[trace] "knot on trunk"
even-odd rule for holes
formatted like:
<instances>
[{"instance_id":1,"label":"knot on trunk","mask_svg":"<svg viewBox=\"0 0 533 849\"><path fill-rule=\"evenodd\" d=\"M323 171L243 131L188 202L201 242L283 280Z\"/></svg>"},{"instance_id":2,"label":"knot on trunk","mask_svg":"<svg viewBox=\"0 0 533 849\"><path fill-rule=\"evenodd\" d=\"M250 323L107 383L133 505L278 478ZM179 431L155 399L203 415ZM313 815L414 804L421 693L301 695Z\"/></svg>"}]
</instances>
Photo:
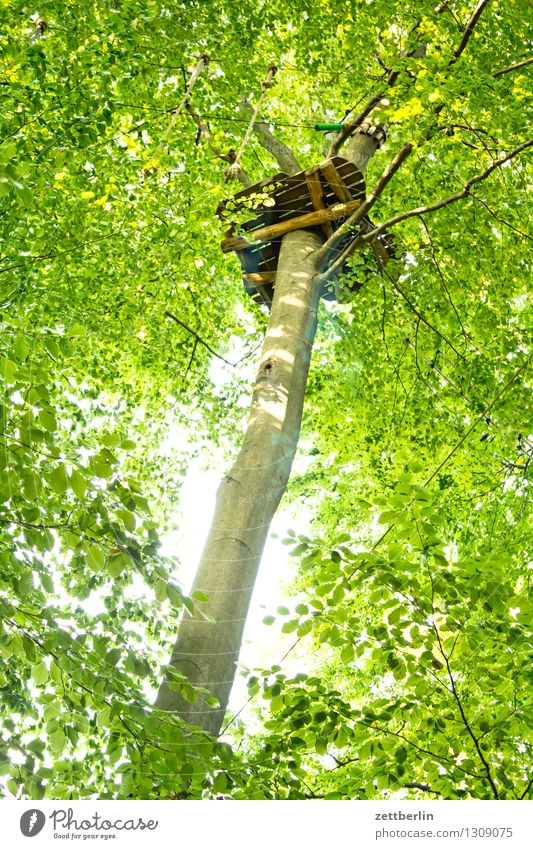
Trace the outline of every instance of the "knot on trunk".
<instances>
[{"instance_id":1,"label":"knot on trunk","mask_svg":"<svg viewBox=\"0 0 533 849\"><path fill-rule=\"evenodd\" d=\"M270 357L265 360L265 362L261 364L259 372L259 378L269 378L274 367L275 363L274 358Z\"/></svg>"}]
</instances>

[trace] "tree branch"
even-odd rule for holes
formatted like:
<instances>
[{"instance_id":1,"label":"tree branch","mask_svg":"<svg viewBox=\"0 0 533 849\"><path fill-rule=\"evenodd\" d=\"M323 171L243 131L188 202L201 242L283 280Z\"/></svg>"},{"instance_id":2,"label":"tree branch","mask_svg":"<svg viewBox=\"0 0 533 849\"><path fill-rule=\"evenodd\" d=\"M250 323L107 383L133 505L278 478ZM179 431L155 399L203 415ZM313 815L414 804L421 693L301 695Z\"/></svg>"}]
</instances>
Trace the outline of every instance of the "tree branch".
<instances>
[{"instance_id":1,"label":"tree branch","mask_svg":"<svg viewBox=\"0 0 533 849\"><path fill-rule=\"evenodd\" d=\"M376 202L392 178L412 151L413 147L412 143L406 143L384 170L372 190L363 203L335 232L325 243L317 253L318 262L325 260L335 248L366 215ZM355 242L333 263L323 276L328 279L338 271L344 262L351 254L355 248Z\"/></svg>"},{"instance_id":2,"label":"tree branch","mask_svg":"<svg viewBox=\"0 0 533 849\"><path fill-rule=\"evenodd\" d=\"M490 216L492 217L501 224L507 227L526 239L533 242L533 237L524 231L518 228L502 217L496 214L489 205L475 194L471 192L470 197L486 209Z\"/></svg>"},{"instance_id":3,"label":"tree branch","mask_svg":"<svg viewBox=\"0 0 533 849\"><path fill-rule=\"evenodd\" d=\"M476 25L485 8L488 4L490 0L480 0L465 27L459 44L453 53L453 57L449 62L448 67L454 64L462 54L466 48Z\"/></svg>"},{"instance_id":4,"label":"tree branch","mask_svg":"<svg viewBox=\"0 0 533 849\"><path fill-rule=\"evenodd\" d=\"M273 155L282 170L291 175L298 173L302 169L291 148L272 134L264 120L254 121L253 130L263 148ZM239 105L242 111L253 115L253 107L246 99L242 98Z\"/></svg>"},{"instance_id":5,"label":"tree branch","mask_svg":"<svg viewBox=\"0 0 533 849\"><path fill-rule=\"evenodd\" d=\"M437 271L449 302L454 312L463 334L464 339L467 340L468 336L460 316L451 295L443 273L439 263L437 259L437 255L434 243L429 229L423 218L419 218L422 224L428 237L430 250L433 263Z\"/></svg>"},{"instance_id":6,"label":"tree branch","mask_svg":"<svg viewBox=\"0 0 533 849\"><path fill-rule=\"evenodd\" d=\"M239 364L253 355L257 350L261 343L257 345L250 351L241 357L234 363L230 362L217 352L195 331L184 322L168 310L164 310L164 315L169 318L188 332L195 338L195 344L189 362L185 378L192 364L198 343L205 347L209 352L226 364L235 369ZM148 292L146 293L153 297L152 293Z\"/></svg>"},{"instance_id":7,"label":"tree branch","mask_svg":"<svg viewBox=\"0 0 533 849\"><path fill-rule=\"evenodd\" d=\"M499 391L491 402L487 404L485 408L442 461L424 483L424 486L428 486L431 482L440 472L478 425L485 420L492 409L502 396L527 366L533 357L532 353L514 373Z\"/></svg>"},{"instance_id":8,"label":"tree branch","mask_svg":"<svg viewBox=\"0 0 533 849\"><path fill-rule=\"evenodd\" d=\"M441 14L444 12L449 12L458 26L460 27L460 23L457 17L453 11L449 6L448 2L441 2L435 9L436 14Z\"/></svg>"},{"instance_id":9,"label":"tree branch","mask_svg":"<svg viewBox=\"0 0 533 849\"><path fill-rule=\"evenodd\" d=\"M49 259L54 259L60 256L78 251L89 245L105 240L124 235L121 230L113 231L109 234L103 235L85 242L79 242L72 247L64 250L52 251L48 253L30 257L24 261L0 268L0 274L4 273Z\"/></svg>"},{"instance_id":10,"label":"tree branch","mask_svg":"<svg viewBox=\"0 0 533 849\"><path fill-rule=\"evenodd\" d=\"M372 112L384 97L386 93L386 89L392 88L396 83L401 72L400 68L394 70L386 68L387 76L384 84L386 88L378 94L372 96L356 116L350 121L345 123L342 129L332 143L328 151L327 157L331 157L337 154L346 140L355 133L355 132ZM409 50L407 48L400 54L402 58L418 58L426 53L427 45L418 43L413 49ZM419 27L421 21L417 21L412 28L409 34L410 37ZM378 62L383 66L383 62L376 56Z\"/></svg>"},{"instance_id":11,"label":"tree branch","mask_svg":"<svg viewBox=\"0 0 533 849\"><path fill-rule=\"evenodd\" d=\"M327 153L327 157L330 158L338 154L341 147L344 143L361 125L383 98L384 94L380 93L372 96L363 108L351 121L344 124L342 129L332 143ZM386 84L393 85L397 78L399 72L395 71L390 74ZM393 81L388 83L392 77Z\"/></svg>"},{"instance_id":12,"label":"tree branch","mask_svg":"<svg viewBox=\"0 0 533 849\"><path fill-rule=\"evenodd\" d=\"M420 312L408 296L389 273L384 268L383 270L385 274L396 290L406 302L411 310L417 317L424 324L439 336L454 352L460 359L465 360L464 355L460 353L449 339L445 336Z\"/></svg>"},{"instance_id":13,"label":"tree branch","mask_svg":"<svg viewBox=\"0 0 533 849\"><path fill-rule=\"evenodd\" d=\"M533 56L514 64L510 65L492 73L491 77L496 78L502 75L513 71L529 65L533 63Z\"/></svg>"},{"instance_id":14,"label":"tree branch","mask_svg":"<svg viewBox=\"0 0 533 849\"><path fill-rule=\"evenodd\" d=\"M371 113L384 97L386 93L385 89L378 94L372 96L358 114L350 121L345 123L342 129L332 143L328 151L328 158L336 155L344 143L358 128ZM480 0L464 29L460 43L454 51L453 56L449 63L448 67L455 63L464 51L480 16L490 0ZM394 86L400 74L400 69L389 71L385 84L387 89ZM417 57L425 53L426 46L418 44L413 50L403 54L407 57ZM506 69L499 73L505 73Z\"/></svg>"},{"instance_id":15,"label":"tree branch","mask_svg":"<svg viewBox=\"0 0 533 849\"><path fill-rule=\"evenodd\" d=\"M512 151L494 162L481 174L475 176L468 180L462 191L454 194L428 205L405 211L394 216L362 237L363 242L371 241L392 226L404 220L417 216L424 215L442 208L468 196L472 186L483 181L488 178L493 171L512 159L519 154L533 145L533 139L530 139L512 150Z\"/></svg>"},{"instance_id":16,"label":"tree branch","mask_svg":"<svg viewBox=\"0 0 533 849\"><path fill-rule=\"evenodd\" d=\"M533 778L532 778L527 785L520 797L520 800L524 800L529 792L531 788L533 785Z\"/></svg>"},{"instance_id":17,"label":"tree branch","mask_svg":"<svg viewBox=\"0 0 533 849\"><path fill-rule=\"evenodd\" d=\"M465 769L459 765L451 758L439 754L421 747L415 742L400 732L392 731L384 727L372 724L368 721L354 719L354 722L381 733L399 738L419 752L428 755L433 758L439 763L446 761L453 764L454 768L459 770L465 774L481 780L483 776Z\"/></svg>"},{"instance_id":18,"label":"tree branch","mask_svg":"<svg viewBox=\"0 0 533 849\"><path fill-rule=\"evenodd\" d=\"M270 64L266 78L261 85L261 93L256 105L252 110L252 117L246 131L236 155L235 161L225 172L226 181L229 182L235 178L239 179L240 170L242 169L240 162L252 132L262 104L267 92L271 86L273 78L277 72L278 66L274 64Z\"/></svg>"}]
</instances>

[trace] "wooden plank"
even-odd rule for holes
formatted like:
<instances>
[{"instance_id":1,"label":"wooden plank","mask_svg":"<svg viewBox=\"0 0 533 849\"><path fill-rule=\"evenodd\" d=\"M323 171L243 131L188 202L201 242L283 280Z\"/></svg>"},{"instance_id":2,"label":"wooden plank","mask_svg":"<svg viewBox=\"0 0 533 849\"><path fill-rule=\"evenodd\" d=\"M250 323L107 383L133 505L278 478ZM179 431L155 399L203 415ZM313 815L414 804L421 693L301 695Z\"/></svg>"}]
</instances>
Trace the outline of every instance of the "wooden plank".
<instances>
[{"instance_id":1,"label":"wooden plank","mask_svg":"<svg viewBox=\"0 0 533 849\"><path fill-rule=\"evenodd\" d=\"M308 186L306 182L302 182L289 189L284 188L281 192L273 194L274 208L280 214L286 210L297 207L304 208L309 202ZM347 176L341 178L349 189L350 193L349 200L359 197L363 198L365 193L364 181L361 180L360 174L355 168L352 172L348 171ZM326 205L331 205L328 201L328 196L333 200L340 199L345 202L328 184L323 189Z\"/></svg>"},{"instance_id":2,"label":"wooden plank","mask_svg":"<svg viewBox=\"0 0 533 849\"><path fill-rule=\"evenodd\" d=\"M289 176L281 172L266 180L240 191L232 198L223 201L218 205L217 213L223 220L229 218L233 212L242 211L246 206L246 202L255 194L267 192L276 202L276 206L284 207L285 203L307 193L306 180L306 174L310 174L317 169L321 170L331 164L335 167L354 197L363 196L364 192L364 180L363 176L355 164L339 156L335 156L331 159L324 161L314 168ZM261 201L258 200L256 210L261 209ZM250 212L255 211L252 206Z\"/></svg>"},{"instance_id":3,"label":"wooden plank","mask_svg":"<svg viewBox=\"0 0 533 849\"><path fill-rule=\"evenodd\" d=\"M285 185L272 195L276 207L284 208L286 203L301 197L308 197L307 185L305 179L302 179L289 186Z\"/></svg>"},{"instance_id":4,"label":"wooden plank","mask_svg":"<svg viewBox=\"0 0 533 849\"><path fill-rule=\"evenodd\" d=\"M287 218L291 214L295 213L302 214L313 211L308 192L307 194L293 200L284 201L282 206L276 206L275 208L278 214L280 220ZM322 186L324 202L326 207L334 205L340 199L332 190L328 184ZM350 195L349 200L356 199Z\"/></svg>"},{"instance_id":5,"label":"wooden plank","mask_svg":"<svg viewBox=\"0 0 533 849\"><path fill-rule=\"evenodd\" d=\"M240 212L244 209L249 208L251 213L263 209L261 199L256 199L257 206L247 205L247 201L252 195L266 192L271 195L280 188L283 183L290 178L286 173L280 172L273 177L242 190L231 198L221 201L218 206L216 212L217 216L223 221L228 221L234 213Z\"/></svg>"},{"instance_id":6,"label":"wooden plank","mask_svg":"<svg viewBox=\"0 0 533 849\"><path fill-rule=\"evenodd\" d=\"M257 193L259 191L263 191L267 188L274 185L274 184L283 182L291 178L284 172L280 172L271 177L264 180L259 183L241 190L228 201L224 201L221 203L234 203L238 205L248 197L253 194Z\"/></svg>"},{"instance_id":7,"label":"wooden plank","mask_svg":"<svg viewBox=\"0 0 533 849\"><path fill-rule=\"evenodd\" d=\"M339 172L349 169L353 172L357 173L361 179L364 179L363 174L355 163L351 160L346 159L338 155L336 155L330 159L330 160ZM326 162L329 160L325 160Z\"/></svg>"},{"instance_id":8,"label":"wooden plank","mask_svg":"<svg viewBox=\"0 0 533 849\"><path fill-rule=\"evenodd\" d=\"M347 203L352 199L352 195L338 171L333 162L331 160L321 163L320 169L331 188L335 194L342 202Z\"/></svg>"},{"instance_id":9,"label":"wooden plank","mask_svg":"<svg viewBox=\"0 0 533 849\"><path fill-rule=\"evenodd\" d=\"M242 224L242 229L246 231L268 226L276 222L277 218L275 211L271 206L260 211L260 214Z\"/></svg>"},{"instance_id":10,"label":"wooden plank","mask_svg":"<svg viewBox=\"0 0 533 849\"><path fill-rule=\"evenodd\" d=\"M319 226L328 221L333 221L343 217L347 217L362 205L361 198L348 203L338 204L330 208L317 211L269 226L258 230L253 233L254 241L267 242L282 236L287 232ZM224 252L239 250L249 247L254 243L242 238L232 237L222 241L221 246Z\"/></svg>"},{"instance_id":11,"label":"wooden plank","mask_svg":"<svg viewBox=\"0 0 533 849\"><path fill-rule=\"evenodd\" d=\"M249 273L244 273L243 276L248 286L256 288L265 284L266 283L275 283L277 271L267 271L269 272Z\"/></svg>"},{"instance_id":12,"label":"wooden plank","mask_svg":"<svg viewBox=\"0 0 533 849\"><path fill-rule=\"evenodd\" d=\"M326 205L323 198L323 193L320 178L320 172L315 168L305 172L307 185L314 210L316 211L325 209ZM330 221L326 221L321 227L327 239L333 234L333 229Z\"/></svg>"},{"instance_id":13,"label":"wooden plank","mask_svg":"<svg viewBox=\"0 0 533 849\"><path fill-rule=\"evenodd\" d=\"M247 249L239 251L239 258L243 270L247 273L254 273L263 271L276 269L279 252L279 247L271 243L262 244L256 241L251 248L249 242Z\"/></svg>"}]
</instances>

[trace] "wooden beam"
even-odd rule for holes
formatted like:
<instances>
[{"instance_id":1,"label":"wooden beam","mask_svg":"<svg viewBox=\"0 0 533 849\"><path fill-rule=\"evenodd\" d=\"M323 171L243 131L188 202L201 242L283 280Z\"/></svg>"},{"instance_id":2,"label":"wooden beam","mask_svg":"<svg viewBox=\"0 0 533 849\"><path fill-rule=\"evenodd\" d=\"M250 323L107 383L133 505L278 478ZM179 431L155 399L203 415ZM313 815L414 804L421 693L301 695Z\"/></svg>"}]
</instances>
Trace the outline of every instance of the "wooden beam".
<instances>
[{"instance_id":1,"label":"wooden beam","mask_svg":"<svg viewBox=\"0 0 533 849\"><path fill-rule=\"evenodd\" d=\"M244 238L232 237L224 239L221 244L222 252L236 251L251 247L257 242L267 242L282 237L285 233L301 229L308 229L343 217L347 217L357 210L362 203L361 198L342 204L337 204L329 208L306 214L259 229L249 235L253 237L253 241Z\"/></svg>"},{"instance_id":2,"label":"wooden beam","mask_svg":"<svg viewBox=\"0 0 533 849\"><path fill-rule=\"evenodd\" d=\"M327 208L323 196L323 191L320 179L320 173L316 167L305 171L305 177L310 197L315 211L321 210ZM328 221L321 225L323 231L326 238L329 238L333 233L332 223Z\"/></svg>"},{"instance_id":3,"label":"wooden beam","mask_svg":"<svg viewBox=\"0 0 533 849\"><path fill-rule=\"evenodd\" d=\"M249 273L243 273L243 277L249 287L259 287L266 283L275 283L277 271L265 271L267 272Z\"/></svg>"},{"instance_id":4,"label":"wooden beam","mask_svg":"<svg viewBox=\"0 0 533 849\"><path fill-rule=\"evenodd\" d=\"M327 160L319 165L320 170L328 182L335 195L344 203L348 203L352 200L352 196L348 188L331 160Z\"/></svg>"}]
</instances>

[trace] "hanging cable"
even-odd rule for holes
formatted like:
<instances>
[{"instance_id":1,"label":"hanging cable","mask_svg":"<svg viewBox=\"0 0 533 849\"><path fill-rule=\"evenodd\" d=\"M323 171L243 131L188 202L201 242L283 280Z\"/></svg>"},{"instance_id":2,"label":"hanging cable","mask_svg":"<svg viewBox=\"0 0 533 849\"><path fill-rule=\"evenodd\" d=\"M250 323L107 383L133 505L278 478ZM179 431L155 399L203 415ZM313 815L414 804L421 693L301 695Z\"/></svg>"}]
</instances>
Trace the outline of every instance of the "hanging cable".
<instances>
[{"instance_id":1,"label":"hanging cable","mask_svg":"<svg viewBox=\"0 0 533 849\"><path fill-rule=\"evenodd\" d=\"M191 93L203 70L210 62L208 54L202 54L189 80L184 96L178 106L172 112L172 117L168 127L157 146L157 149L162 148L170 135L179 115L187 103Z\"/></svg>"}]
</instances>

